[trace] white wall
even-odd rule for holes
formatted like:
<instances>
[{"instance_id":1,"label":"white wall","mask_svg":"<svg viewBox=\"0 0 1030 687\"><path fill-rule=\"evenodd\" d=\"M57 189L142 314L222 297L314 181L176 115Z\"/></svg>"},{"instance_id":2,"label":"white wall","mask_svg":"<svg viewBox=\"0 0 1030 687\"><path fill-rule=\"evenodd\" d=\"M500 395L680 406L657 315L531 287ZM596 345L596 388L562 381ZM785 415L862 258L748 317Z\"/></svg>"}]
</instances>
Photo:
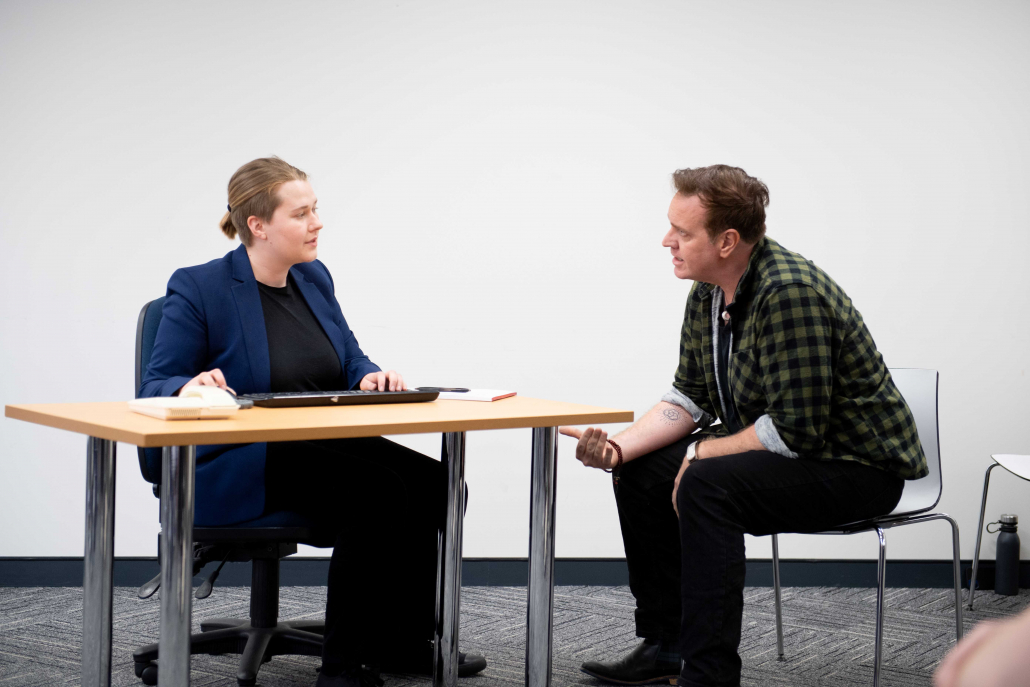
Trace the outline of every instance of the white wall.
<instances>
[{"instance_id":1,"label":"white wall","mask_svg":"<svg viewBox=\"0 0 1030 687\"><path fill-rule=\"evenodd\" d=\"M371 358L419 383L516 388L522 394L645 411L669 387L677 359L678 329L689 284L674 279L662 240L672 169L723 162L742 166L770 186L769 234L818 263L840 282L863 313L889 365L939 368L941 375L941 439L946 487L941 506L963 526L963 556L971 557L983 473L992 452L1028 452L1028 249L1030 5L1022 2L701 2L381 3L36 3L0 2L0 404L130 399L134 326L141 303L160 295L173 269L216 258L235 247L218 233L228 178L242 162L274 153L309 172L324 212L320 258L332 269L346 317ZM0 556L81 556L84 506L84 437L0 419ZM470 433L467 474L471 487L464 552L469 557L527 555L529 431ZM566 439L559 448L558 556L622 556L621 538L607 476L580 467ZM116 554L154 555L158 504L138 474L134 447L120 445ZM941 523L890 532L890 556L942 560L950 555L948 529ZM852 538L788 537L784 557L873 558L875 545ZM998 474L988 514L1016 511L1030 521L1028 485ZM439 438L421 435L404 441L437 456ZM749 541L749 555L768 557L767 540Z\"/></svg>"}]
</instances>

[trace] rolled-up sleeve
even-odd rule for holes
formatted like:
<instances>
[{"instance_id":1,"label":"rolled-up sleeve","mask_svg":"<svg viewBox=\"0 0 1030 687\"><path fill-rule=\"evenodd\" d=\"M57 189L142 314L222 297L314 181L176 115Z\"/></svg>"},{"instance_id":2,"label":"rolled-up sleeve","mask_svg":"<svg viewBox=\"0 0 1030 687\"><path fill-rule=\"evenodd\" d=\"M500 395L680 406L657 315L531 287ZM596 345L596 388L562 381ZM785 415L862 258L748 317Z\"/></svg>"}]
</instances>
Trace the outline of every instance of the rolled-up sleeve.
<instances>
[{"instance_id":1,"label":"rolled-up sleeve","mask_svg":"<svg viewBox=\"0 0 1030 687\"><path fill-rule=\"evenodd\" d=\"M758 418L754 425L758 439L767 450L776 454L791 458L798 458L797 454L789 449L783 441L778 432L770 416L766 414Z\"/></svg>"},{"instance_id":2,"label":"rolled-up sleeve","mask_svg":"<svg viewBox=\"0 0 1030 687\"><path fill-rule=\"evenodd\" d=\"M660 399L663 401L683 408L692 418L699 427L704 428L708 426L714 422L714 418L708 413L701 408L690 398L674 387Z\"/></svg>"}]
</instances>

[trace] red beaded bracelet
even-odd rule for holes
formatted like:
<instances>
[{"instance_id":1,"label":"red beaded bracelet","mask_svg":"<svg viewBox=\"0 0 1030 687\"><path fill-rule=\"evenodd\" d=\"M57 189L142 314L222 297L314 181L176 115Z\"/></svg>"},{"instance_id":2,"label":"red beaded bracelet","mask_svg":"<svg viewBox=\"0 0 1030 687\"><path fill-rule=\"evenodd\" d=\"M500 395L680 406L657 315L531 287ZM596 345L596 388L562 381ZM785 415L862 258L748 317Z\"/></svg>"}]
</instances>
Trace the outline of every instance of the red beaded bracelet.
<instances>
[{"instance_id":1,"label":"red beaded bracelet","mask_svg":"<svg viewBox=\"0 0 1030 687\"><path fill-rule=\"evenodd\" d=\"M608 473L612 473L614 469L615 471L622 467L623 461L623 453L621 447L617 443L610 439L606 440L615 450L618 456L616 465L612 468L607 468L602 470Z\"/></svg>"}]
</instances>

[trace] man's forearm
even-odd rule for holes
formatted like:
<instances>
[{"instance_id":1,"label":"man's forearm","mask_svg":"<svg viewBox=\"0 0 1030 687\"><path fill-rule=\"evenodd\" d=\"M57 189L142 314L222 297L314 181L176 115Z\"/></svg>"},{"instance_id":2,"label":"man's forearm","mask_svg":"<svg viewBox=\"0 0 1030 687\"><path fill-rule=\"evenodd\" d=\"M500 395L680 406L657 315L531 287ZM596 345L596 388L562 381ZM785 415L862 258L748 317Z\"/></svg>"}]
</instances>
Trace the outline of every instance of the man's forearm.
<instances>
[{"instance_id":1,"label":"man's forearm","mask_svg":"<svg viewBox=\"0 0 1030 687\"><path fill-rule=\"evenodd\" d=\"M627 429L611 438L622 448L624 463L675 442L695 431L697 424L682 407L662 401L654 407Z\"/></svg>"},{"instance_id":2,"label":"man's forearm","mask_svg":"<svg viewBox=\"0 0 1030 687\"><path fill-rule=\"evenodd\" d=\"M729 436L706 440L697 446L697 455L699 459L704 459L752 451L762 451L767 450L758 437L754 425L750 425L739 432Z\"/></svg>"}]
</instances>

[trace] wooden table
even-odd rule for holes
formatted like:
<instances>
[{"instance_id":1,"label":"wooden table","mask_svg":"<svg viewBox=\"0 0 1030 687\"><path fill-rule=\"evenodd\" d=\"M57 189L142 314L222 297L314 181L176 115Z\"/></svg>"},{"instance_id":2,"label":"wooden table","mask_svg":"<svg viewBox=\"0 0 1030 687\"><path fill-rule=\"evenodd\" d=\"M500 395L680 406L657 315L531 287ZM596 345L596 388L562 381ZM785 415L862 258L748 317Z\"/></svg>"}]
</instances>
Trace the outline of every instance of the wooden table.
<instances>
[{"instance_id":1,"label":"wooden table","mask_svg":"<svg viewBox=\"0 0 1030 687\"><path fill-rule=\"evenodd\" d=\"M550 684L553 586L557 426L633 421L633 412L515 396L495 402L438 401L427 403L305 408L252 408L226 420L168 422L133 413L125 402L105 403L6 405L6 417L88 435L87 464L82 674L84 686L110 686L112 591L116 441L143 447L163 447L161 498L161 574L160 685L189 685L194 480L197 445L343 438L431 432L443 432L442 459L448 471L447 508L438 585L434 686L456 686L466 431L532 427L529 570L526 660L526 685L544 687Z\"/></svg>"}]
</instances>

